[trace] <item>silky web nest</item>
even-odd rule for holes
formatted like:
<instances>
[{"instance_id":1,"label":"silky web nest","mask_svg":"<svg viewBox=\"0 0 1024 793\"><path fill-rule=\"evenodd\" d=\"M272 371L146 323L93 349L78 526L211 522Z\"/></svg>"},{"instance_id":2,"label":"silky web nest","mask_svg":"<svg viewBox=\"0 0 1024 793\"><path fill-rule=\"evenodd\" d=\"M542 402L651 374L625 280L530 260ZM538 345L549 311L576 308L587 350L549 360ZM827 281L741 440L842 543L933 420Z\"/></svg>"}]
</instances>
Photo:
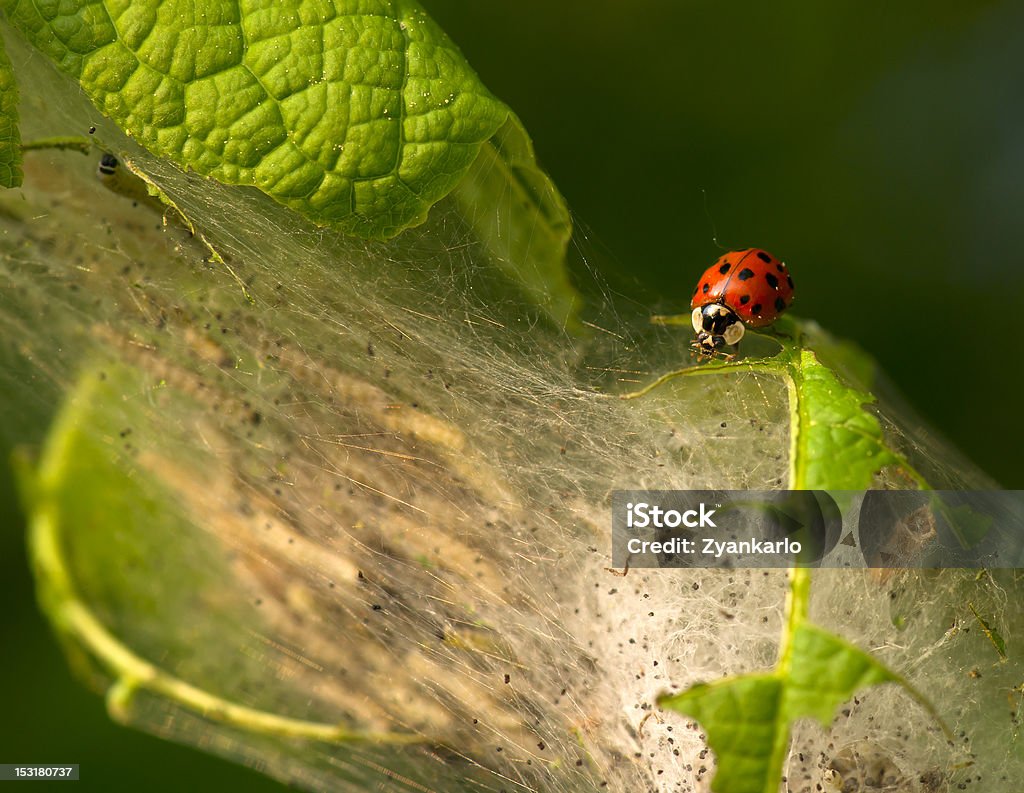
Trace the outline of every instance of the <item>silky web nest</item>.
<instances>
[{"instance_id":1,"label":"silky web nest","mask_svg":"<svg viewBox=\"0 0 1024 793\"><path fill-rule=\"evenodd\" d=\"M43 412L55 416L46 432L23 438L37 446L33 526L42 600L78 668L122 721L218 753L304 789L709 791L716 763L699 724L656 706L659 694L773 664L786 600L786 571L614 570L607 566L612 489L780 488L788 483L790 436L785 383L765 373L739 372L673 380L641 400L614 398L683 363L688 334L649 326L644 310L615 303L588 268L591 332L574 337L554 325L496 268L451 202L436 205L426 224L386 243L363 243L311 225L254 191L223 187L150 158L95 113L49 66L14 50L21 62L23 137L85 133L157 184L203 235L194 237L175 213L110 193L94 174L100 153L34 152L25 162L25 188L0 196L4 389L13 396L11 426ZM1010 646L1003 661L977 619L1012 642L1017 624L1018 577L1013 572L832 570L815 573L811 613L816 621L871 652L931 697L955 736L952 747L932 718L893 686L865 690L843 708L830 730L799 722L786 766L788 790L943 790L953 783L1003 791L1024 772L1017 740L1021 671ZM930 440L904 432L898 411L882 420L893 442L945 486L985 486L982 476ZM889 468L875 478L879 487L909 486Z\"/></svg>"}]
</instances>

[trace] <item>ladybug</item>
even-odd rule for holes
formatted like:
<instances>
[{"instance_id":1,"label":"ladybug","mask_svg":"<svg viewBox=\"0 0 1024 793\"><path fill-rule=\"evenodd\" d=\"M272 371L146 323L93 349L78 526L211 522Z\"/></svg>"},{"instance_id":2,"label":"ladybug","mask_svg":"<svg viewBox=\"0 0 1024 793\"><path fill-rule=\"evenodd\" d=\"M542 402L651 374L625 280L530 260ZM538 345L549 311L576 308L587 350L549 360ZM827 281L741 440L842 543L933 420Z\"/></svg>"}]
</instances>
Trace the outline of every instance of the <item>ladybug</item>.
<instances>
[{"instance_id":1,"label":"ladybug","mask_svg":"<svg viewBox=\"0 0 1024 793\"><path fill-rule=\"evenodd\" d=\"M747 326L762 327L773 323L792 303L794 292L793 281L785 264L764 250L749 248L725 254L702 275L694 291L691 303L692 324L697 337L692 345L702 358L711 357L725 345L738 346Z\"/></svg>"}]
</instances>

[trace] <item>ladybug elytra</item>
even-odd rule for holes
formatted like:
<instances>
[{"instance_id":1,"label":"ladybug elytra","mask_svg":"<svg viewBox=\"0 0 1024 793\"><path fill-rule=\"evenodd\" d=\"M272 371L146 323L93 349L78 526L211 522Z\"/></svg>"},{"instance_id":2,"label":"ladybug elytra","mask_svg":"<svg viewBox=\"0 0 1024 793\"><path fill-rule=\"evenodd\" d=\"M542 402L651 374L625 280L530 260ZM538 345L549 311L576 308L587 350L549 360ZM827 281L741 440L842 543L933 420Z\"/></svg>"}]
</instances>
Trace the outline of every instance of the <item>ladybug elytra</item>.
<instances>
[{"instance_id":1,"label":"ladybug elytra","mask_svg":"<svg viewBox=\"0 0 1024 793\"><path fill-rule=\"evenodd\" d=\"M692 323L696 336L692 346L704 357L712 356L726 345L737 346L747 327L764 327L775 321L792 303L794 292L793 282L785 264L764 250L749 248L725 254L702 275L694 291L691 303Z\"/></svg>"}]
</instances>

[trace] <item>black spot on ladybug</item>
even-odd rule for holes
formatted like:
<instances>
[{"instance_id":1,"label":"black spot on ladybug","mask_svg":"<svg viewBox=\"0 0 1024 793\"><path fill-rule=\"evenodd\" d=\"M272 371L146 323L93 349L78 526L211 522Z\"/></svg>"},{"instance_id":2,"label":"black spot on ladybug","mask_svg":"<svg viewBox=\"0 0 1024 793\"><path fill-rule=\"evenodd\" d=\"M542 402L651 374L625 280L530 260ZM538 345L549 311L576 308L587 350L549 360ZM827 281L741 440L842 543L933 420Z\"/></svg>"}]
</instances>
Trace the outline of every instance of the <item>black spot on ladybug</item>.
<instances>
[{"instance_id":1,"label":"black spot on ladybug","mask_svg":"<svg viewBox=\"0 0 1024 793\"><path fill-rule=\"evenodd\" d=\"M754 276L754 272L748 268L744 268L738 275L739 281L744 281Z\"/></svg>"},{"instance_id":2,"label":"black spot on ladybug","mask_svg":"<svg viewBox=\"0 0 1024 793\"><path fill-rule=\"evenodd\" d=\"M769 263L772 261L772 257L763 251L758 251L757 255L763 262Z\"/></svg>"},{"instance_id":3,"label":"black spot on ladybug","mask_svg":"<svg viewBox=\"0 0 1024 793\"><path fill-rule=\"evenodd\" d=\"M731 265L728 263L724 263L719 269L719 273L723 274L727 273L729 270Z\"/></svg>"},{"instance_id":4,"label":"black spot on ladybug","mask_svg":"<svg viewBox=\"0 0 1024 793\"><path fill-rule=\"evenodd\" d=\"M746 305L750 300L751 299L749 294L741 296L740 301L741 305Z\"/></svg>"},{"instance_id":5,"label":"black spot on ladybug","mask_svg":"<svg viewBox=\"0 0 1024 793\"><path fill-rule=\"evenodd\" d=\"M755 304L750 311L754 315L760 315L762 311L762 304Z\"/></svg>"},{"instance_id":6,"label":"black spot on ladybug","mask_svg":"<svg viewBox=\"0 0 1024 793\"><path fill-rule=\"evenodd\" d=\"M769 285L774 289L778 289L779 281L775 275L771 273L766 273L765 278Z\"/></svg>"},{"instance_id":7,"label":"black spot on ladybug","mask_svg":"<svg viewBox=\"0 0 1024 793\"><path fill-rule=\"evenodd\" d=\"M710 288L710 284L709 283L705 283L702 288L702 292L706 294L708 293Z\"/></svg>"},{"instance_id":8,"label":"black spot on ladybug","mask_svg":"<svg viewBox=\"0 0 1024 793\"><path fill-rule=\"evenodd\" d=\"M792 280L791 276L787 276L787 282L791 290L792 289L794 288L793 280Z\"/></svg>"},{"instance_id":9,"label":"black spot on ladybug","mask_svg":"<svg viewBox=\"0 0 1024 793\"><path fill-rule=\"evenodd\" d=\"M776 311L781 313L786 307L785 301L781 297L777 297L775 301L775 307Z\"/></svg>"},{"instance_id":10,"label":"black spot on ladybug","mask_svg":"<svg viewBox=\"0 0 1024 793\"><path fill-rule=\"evenodd\" d=\"M785 272L785 265L781 263L777 265L777 270L781 273Z\"/></svg>"}]
</instances>

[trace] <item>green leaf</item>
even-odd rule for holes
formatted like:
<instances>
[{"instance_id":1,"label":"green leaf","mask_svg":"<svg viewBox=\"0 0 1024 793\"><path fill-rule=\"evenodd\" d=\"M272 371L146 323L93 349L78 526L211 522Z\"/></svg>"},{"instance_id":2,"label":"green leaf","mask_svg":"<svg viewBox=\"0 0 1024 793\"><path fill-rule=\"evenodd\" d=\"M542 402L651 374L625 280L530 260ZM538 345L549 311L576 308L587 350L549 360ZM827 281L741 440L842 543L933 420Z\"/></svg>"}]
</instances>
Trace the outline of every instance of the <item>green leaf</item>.
<instances>
[{"instance_id":1,"label":"green leaf","mask_svg":"<svg viewBox=\"0 0 1024 793\"><path fill-rule=\"evenodd\" d=\"M838 377L849 385L869 391L874 387L879 374L877 362L864 350L849 340L836 337L824 329L816 321L782 316L773 326L776 331L783 335L802 340L802 344L814 350L816 356L822 364L836 373Z\"/></svg>"},{"instance_id":2,"label":"green leaf","mask_svg":"<svg viewBox=\"0 0 1024 793\"><path fill-rule=\"evenodd\" d=\"M875 474L888 465L901 464L903 460L887 446L877 417L864 408L874 400L871 395L843 383L832 370L821 364L813 351L804 348L794 355L787 369L796 393L795 413L792 427L796 434L791 463L791 481L794 488L805 489L856 490L869 488Z\"/></svg>"},{"instance_id":3,"label":"green leaf","mask_svg":"<svg viewBox=\"0 0 1024 793\"><path fill-rule=\"evenodd\" d=\"M174 625L188 602L224 578L226 570L213 562L218 556L212 543L204 547L193 547L198 538L184 530L189 523L178 507L182 502L134 463L133 431L138 431L137 405L121 398L126 388L140 389L140 378L125 367L88 368L58 414L34 472L21 474L22 496L31 525L33 555L44 606L59 627L67 627L83 594L101 614L116 623L108 627L149 637L155 625ZM147 597L147 581L157 558L162 569L173 569L181 584L178 599ZM117 607L128 591L132 593L132 611ZM205 559L210 565L195 565L194 559ZM110 438L120 438L121 444L110 444ZM104 645L86 639L83 645Z\"/></svg>"},{"instance_id":4,"label":"green leaf","mask_svg":"<svg viewBox=\"0 0 1024 793\"><path fill-rule=\"evenodd\" d=\"M20 139L18 123L18 92L11 65L6 53L2 38L0 38L0 186L8 188L20 186L22 182Z\"/></svg>"},{"instance_id":5,"label":"green leaf","mask_svg":"<svg viewBox=\"0 0 1024 793\"><path fill-rule=\"evenodd\" d=\"M786 694L784 704L791 720L810 715L827 727L831 722L838 707L860 689L883 682L903 682L901 678L868 654L838 637L808 622L802 622L793 633L792 652L786 680Z\"/></svg>"},{"instance_id":6,"label":"green leaf","mask_svg":"<svg viewBox=\"0 0 1024 793\"><path fill-rule=\"evenodd\" d=\"M662 697L659 701L662 706L695 718L706 732L709 745L716 753L719 766L711 788L717 793L777 793L793 722L799 718L814 717L827 728L839 706L862 688L884 682L902 682L900 678L864 652L822 629L805 622L797 626L792 634L787 663L781 663L775 672L745 675L694 686L681 694Z\"/></svg>"},{"instance_id":7,"label":"green leaf","mask_svg":"<svg viewBox=\"0 0 1024 793\"><path fill-rule=\"evenodd\" d=\"M745 675L692 687L677 695L663 697L660 704L700 720L718 758L718 769L711 788L718 793L775 793L778 789L794 720L812 715L827 727L837 707L860 688L883 682L899 682L934 716L934 710L912 687L866 653L806 621L809 599L810 571L798 569L791 571L791 590L778 664L773 672ZM781 350L774 356L733 361L716 361L665 374L627 399L643 396L676 377L715 377L734 372L749 372L777 377L787 385L790 425L788 489L831 490L841 503L848 492L870 488L876 475L889 465L897 467L922 487L927 483L886 440L879 419L866 406L875 400L821 361L811 345L825 341L826 355L862 383L874 374L870 360L851 345L836 345L814 324L788 318L776 329ZM654 318L662 325L683 325L688 316Z\"/></svg>"},{"instance_id":8,"label":"green leaf","mask_svg":"<svg viewBox=\"0 0 1024 793\"><path fill-rule=\"evenodd\" d=\"M779 715L782 705L783 683L775 674L762 674L723 679L710 684L696 684L681 694L660 698L659 705L695 718L706 732L708 744L716 754L718 768L711 788L718 793L776 793L781 766L774 769L772 759L777 753L776 747L789 736L780 733Z\"/></svg>"},{"instance_id":9,"label":"green leaf","mask_svg":"<svg viewBox=\"0 0 1024 793\"><path fill-rule=\"evenodd\" d=\"M536 163L529 137L510 109L487 90L457 48L414 0L366 0L357 6L301 0L272 4L180 0L131 2L73 0L60 4L0 0L9 21L79 83L95 105L152 153L226 184L255 187L316 223L366 238L386 239L424 221L431 207L458 187L456 202L494 260L557 323L575 330L578 299L565 271L565 252L572 224L562 197Z\"/></svg>"},{"instance_id":10,"label":"green leaf","mask_svg":"<svg viewBox=\"0 0 1024 793\"><path fill-rule=\"evenodd\" d=\"M3 7L16 27L78 81L96 105L152 152L224 183L254 186L317 222L369 237L389 237L424 220L429 207L451 190L474 161L481 146L505 123L509 110L484 87L456 47L414 0L367 0L357 6L299 0L273 4L183 1L30 3L4 0Z\"/></svg>"},{"instance_id":11,"label":"green leaf","mask_svg":"<svg viewBox=\"0 0 1024 793\"><path fill-rule=\"evenodd\" d=\"M190 469L180 469L157 442L142 452L134 445L135 437L148 435L144 406L162 387L137 370L114 363L101 367L87 367L57 416L35 471L22 461L19 472L22 495L30 525L30 545L41 601L72 657L97 686L107 688L107 701L112 717L129 723L138 693L146 692L174 699L184 712L260 735L338 743L406 744L423 742L412 734L356 731L336 721L294 718L254 706L261 701L250 692L241 702L222 693L228 686L203 685L218 668L190 651L195 645L216 646L260 623L259 606L224 584L232 578L232 557L209 532L195 532L181 485L192 474L211 480L210 459L195 456ZM244 654L233 661L232 676L257 673L262 662ZM154 572L172 577L176 584L169 592L152 588ZM169 669L161 665L169 656L186 657ZM124 399L126 391L142 398Z\"/></svg>"},{"instance_id":12,"label":"green leaf","mask_svg":"<svg viewBox=\"0 0 1024 793\"><path fill-rule=\"evenodd\" d=\"M773 338L783 349L775 356L734 361L714 361L667 373L638 391L623 395L627 399L642 397L676 377L713 376L733 372L754 372L779 377L788 387L790 420L789 489L854 491L871 488L875 475L888 466L895 466L920 487L927 487L925 480L889 442L884 435L878 417L866 407L875 397L851 384L836 370L822 363L812 346L826 338L816 324L788 318L780 326L784 331ZM841 346L829 341L825 349L831 358L852 367L856 376L870 377L870 359L851 345ZM689 315L652 318L662 325L689 325Z\"/></svg>"}]
</instances>

